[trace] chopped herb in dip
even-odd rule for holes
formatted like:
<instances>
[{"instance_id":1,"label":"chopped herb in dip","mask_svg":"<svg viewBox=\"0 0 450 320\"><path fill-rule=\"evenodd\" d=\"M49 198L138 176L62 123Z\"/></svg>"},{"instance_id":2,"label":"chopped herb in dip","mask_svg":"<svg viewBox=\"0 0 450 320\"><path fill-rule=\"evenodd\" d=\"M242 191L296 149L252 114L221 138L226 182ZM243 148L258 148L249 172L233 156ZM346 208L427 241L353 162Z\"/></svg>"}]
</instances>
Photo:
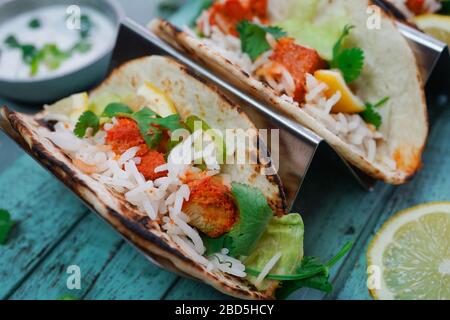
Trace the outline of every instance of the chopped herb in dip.
<instances>
[{"instance_id":1,"label":"chopped herb in dip","mask_svg":"<svg viewBox=\"0 0 450 320\"><path fill-rule=\"evenodd\" d=\"M69 18L66 13L66 7L61 5L53 5L30 11L14 17L2 23L0 27L0 78L23 79L45 76L49 74L64 73L95 59L113 42L114 32L114 26L108 18L96 10L88 7L81 7L82 12L79 22L79 27L75 30L67 27L67 22Z\"/></svg>"},{"instance_id":2,"label":"chopped herb in dip","mask_svg":"<svg viewBox=\"0 0 450 320\"><path fill-rule=\"evenodd\" d=\"M30 19L29 25L28 23L29 28L33 29L37 29L41 27L41 23L39 19L35 18L31 20Z\"/></svg>"}]
</instances>

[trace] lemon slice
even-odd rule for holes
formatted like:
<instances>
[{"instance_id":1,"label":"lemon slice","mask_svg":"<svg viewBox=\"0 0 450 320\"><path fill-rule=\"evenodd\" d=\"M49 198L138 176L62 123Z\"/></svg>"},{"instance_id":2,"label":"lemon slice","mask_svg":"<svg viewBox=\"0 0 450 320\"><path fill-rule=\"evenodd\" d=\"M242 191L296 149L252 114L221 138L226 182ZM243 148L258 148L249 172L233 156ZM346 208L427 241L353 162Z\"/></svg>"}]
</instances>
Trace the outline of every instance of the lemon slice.
<instances>
[{"instance_id":1,"label":"lemon slice","mask_svg":"<svg viewBox=\"0 0 450 320\"><path fill-rule=\"evenodd\" d=\"M446 43L450 46L450 16L447 16L435 14L428 14L424 15L421 15L414 18L413 20L417 25L421 29L426 33Z\"/></svg>"},{"instance_id":2,"label":"lemon slice","mask_svg":"<svg viewBox=\"0 0 450 320\"><path fill-rule=\"evenodd\" d=\"M88 110L89 102L89 97L87 93L83 92L84 93L79 93L63 99L59 101L52 105L46 106L45 109L51 114L62 115L67 117L72 123L76 123L81 115Z\"/></svg>"},{"instance_id":3,"label":"lemon slice","mask_svg":"<svg viewBox=\"0 0 450 320\"><path fill-rule=\"evenodd\" d=\"M147 107L151 109L155 112L162 117L166 117L178 113L171 99L161 90L149 82L145 82L145 84L138 89L137 94L145 99L148 103Z\"/></svg>"},{"instance_id":4,"label":"lemon slice","mask_svg":"<svg viewBox=\"0 0 450 320\"><path fill-rule=\"evenodd\" d=\"M402 300L421 299L434 300L443 299L450 300L450 202L448 203L430 203L411 208L398 213L387 221L376 235L369 247L367 255L369 280L370 285L369 289L374 299L387 300L397 299Z\"/></svg>"},{"instance_id":5,"label":"lemon slice","mask_svg":"<svg viewBox=\"0 0 450 320\"><path fill-rule=\"evenodd\" d=\"M326 97L330 98L334 95L339 91L341 92L341 96L340 100L336 103L332 110L333 113L346 113L350 114L363 112L366 108L364 103L361 100L361 99L352 93L351 90L346 83L342 75L339 71L331 70L317 70L314 75L316 79L327 84L328 88L325 92Z\"/></svg>"}]
</instances>

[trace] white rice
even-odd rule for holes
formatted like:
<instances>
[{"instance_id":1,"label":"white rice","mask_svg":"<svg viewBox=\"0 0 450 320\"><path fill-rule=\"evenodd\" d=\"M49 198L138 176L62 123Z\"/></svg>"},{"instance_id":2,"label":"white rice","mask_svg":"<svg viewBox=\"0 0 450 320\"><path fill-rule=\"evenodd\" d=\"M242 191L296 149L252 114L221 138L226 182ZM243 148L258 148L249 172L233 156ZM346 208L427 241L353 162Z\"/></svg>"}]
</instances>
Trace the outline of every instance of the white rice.
<instances>
[{"instance_id":1,"label":"white rice","mask_svg":"<svg viewBox=\"0 0 450 320\"><path fill-rule=\"evenodd\" d=\"M306 85L307 93L305 97L306 102L303 108L305 112L319 121L329 130L347 143L351 145L370 161L374 161L377 156L378 144L383 141L383 135L365 122L359 114L347 114L341 113L335 114L331 114L332 107L340 100L341 96L340 91L327 100L325 93L328 87L325 83L321 82L312 75L307 73ZM389 168L393 168L391 162Z\"/></svg>"},{"instance_id":2,"label":"white rice","mask_svg":"<svg viewBox=\"0 0 450 320\"><path fill-rule=\"evenodd\" d=\"M229 251L225 248L219 253L212 255L209 259L213 267L214 265L218 270L234 275L238 277L245 277L246 275L245 271L245 267L240 260L234 258L228 255Z\"/></svg>"}]
</instances>

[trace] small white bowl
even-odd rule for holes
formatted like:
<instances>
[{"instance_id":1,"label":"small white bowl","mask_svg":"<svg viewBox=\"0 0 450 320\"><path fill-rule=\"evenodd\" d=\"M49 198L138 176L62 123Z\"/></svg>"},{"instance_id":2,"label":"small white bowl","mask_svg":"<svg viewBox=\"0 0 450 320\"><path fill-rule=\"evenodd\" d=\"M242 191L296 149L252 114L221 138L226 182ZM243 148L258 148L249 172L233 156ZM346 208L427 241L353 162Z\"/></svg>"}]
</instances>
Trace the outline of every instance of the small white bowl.
<instances>
[{"instance_id":1,"label":"small white bowl","mask_svg":"<svg viewBox=\"0 0 450 320\"><path fill-rule=\"evenodd\" d=\"M8 0L4 2L0 1L0 25L8 23L8 20L22 13L48 6L61 5L78 5L81 7L88 7L97 10L113 23L114 29L110 31L116 33L112 40L96 58L83 64L76 68L64 73L59 73L55 76L49 75L43 78L31 79L9 79L0 77L0 96L19 102L31 104L40 104L53 102L70 94L83 91L91 87L103 79L107 73L115 43L119 25L124 15L120 7L115 0L98 0L94 1L86 0Z\"/></svg>"}]
</instances>

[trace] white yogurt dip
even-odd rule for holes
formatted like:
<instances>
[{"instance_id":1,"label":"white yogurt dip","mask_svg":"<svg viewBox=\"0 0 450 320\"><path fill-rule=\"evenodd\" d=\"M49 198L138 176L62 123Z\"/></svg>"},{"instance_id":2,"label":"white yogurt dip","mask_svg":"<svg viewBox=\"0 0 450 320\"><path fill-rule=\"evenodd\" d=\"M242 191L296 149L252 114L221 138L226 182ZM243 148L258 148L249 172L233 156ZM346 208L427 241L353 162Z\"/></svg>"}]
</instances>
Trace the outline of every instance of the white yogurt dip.
<instances>
[{"instance_id":1,"label":"white yogurt dip","mask_svg":"<svg viewBox=\"0 0 450 320\"><path fill-rule=\"evenodd\" d=\"M81 15L86 15L93 24L88 36L83 39L90 44L90 49L84 52L70 49L81 41L80 30L69 26L73 26L74 16L68 16L66 5L54 5L27 12L19 15L0 23L0 78L13 80L40 79L64 74L86 65L103 55L111 45L115 36L115 28L112 22L105 16L94 9L86 7L81 7ZM12 48L4 42L9 36L14 36L18 43L33 45L38 50L47 45L56 45L60 51L71 53L56 69L49 68L45 63L39 63L39 67L33 76L31 65L23 61L22 49ZM39 21L39 27L32 28L28 25L34 20Z\"/></svg>"}]
</instances>

